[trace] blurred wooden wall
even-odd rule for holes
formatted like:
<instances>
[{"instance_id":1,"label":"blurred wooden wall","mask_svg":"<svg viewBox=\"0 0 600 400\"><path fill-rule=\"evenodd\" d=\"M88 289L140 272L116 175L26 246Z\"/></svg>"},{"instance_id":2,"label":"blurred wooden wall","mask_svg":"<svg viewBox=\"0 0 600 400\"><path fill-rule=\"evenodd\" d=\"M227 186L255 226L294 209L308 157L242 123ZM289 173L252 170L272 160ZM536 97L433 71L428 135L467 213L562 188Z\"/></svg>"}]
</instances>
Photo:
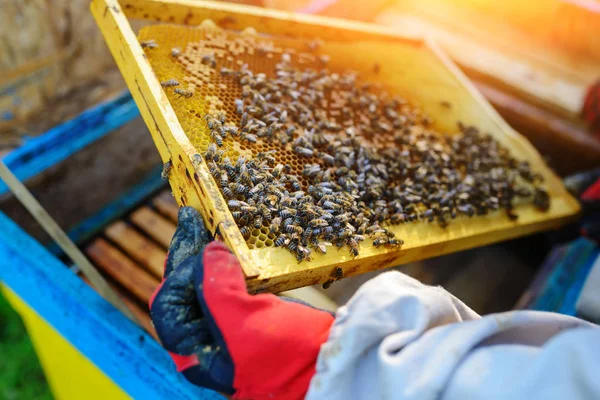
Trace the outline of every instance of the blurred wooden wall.
<instances>
[{"instance_id":1,"label":"blurred wooden wall","mask_svg":"<svg viewBox=\"0 0 600 400\"><path fill-rule=\"evenodd\" d=\"M113 60L97 28L89 11L89 2L85 0L2 0L0 7L0 132L13 128L42 110L56 98L61 96L95 78L114 65Z\"/></svg>"}]
</instances>

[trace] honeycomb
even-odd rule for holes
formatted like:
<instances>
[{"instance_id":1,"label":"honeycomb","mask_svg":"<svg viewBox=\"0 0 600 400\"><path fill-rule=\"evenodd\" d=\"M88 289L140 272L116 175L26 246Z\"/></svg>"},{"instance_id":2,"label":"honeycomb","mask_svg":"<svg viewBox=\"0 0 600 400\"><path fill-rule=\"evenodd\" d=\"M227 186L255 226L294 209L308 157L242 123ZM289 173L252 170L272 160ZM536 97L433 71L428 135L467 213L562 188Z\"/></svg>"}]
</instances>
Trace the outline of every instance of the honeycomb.
<instances>
[{"instance_id":1,"label":"honeycomb","mask_svg":"<svg viewBox=\"0 0 600 400\"><path fill-rule=\"evenodd\" d=\"M222 165L211 167L214 172L234 169L223 158L228 157L234 164L241 156L255 160L264 159L266 153L277 163L290 167L289 173L298 177L301 191L294 185L299 201L321 201L324 206L298 208L291 211L285 206L277 210L279 216L296 210L304 226L294 226L290 219L282 225L293 238L288 249L297 253L298 260L308 259L311 251L298 245L301 240L306 247L308 237L323 235L339 246L349 245L352 256L358 255L358 241L364 240L364 233L377 232L373 245L400 245L404 242L376 223L394 223L388 213L391 206L397 223L428 219L430 223L438 216L444 228L453 203L452 220L457 210L470 216L487 214L488 207L506 207L508 218L516 219L511 202L515 194L533 199L540 210L549 209L548 194L533 183L542 180L540 175L531 173L528 163L510 157L509 152L488 135L480 136L477 129L458 123L462 135L442 135L429 128L433 121L418 108L398 96L393 96L379 83L355 79L357 75L341 65L330 64L328 55L319 55L319 43L285 38L265 37L250 29L240 33L222 30L208 21L197 27L156 25L143 28L138 36L146 55L172 106L184 131L198 152L205 154L211 145L224 154L221 158L208 155ZM269 228L271 212L261 203L269 217L262 218L256 207L240 207L255 218L252 223L240 223L241 213L235 217L251 249L281 245L284 233L276 238ZM236 129L248 126L239 114L264 114L269 126L262 120L262 134L277 135L287 118L287 109L292 110L297 125L284 138L269 140ZM238 182L228 186L216 182L229 199L265 190L246 174L245 186ZM336 137L322 135L317 146L337 149L335 163L343 165L329 168L325 158L329 154L329 165L334 164L332 153L317 153L305 147L305 136L315 134L314 131L335 131ZM347 187L333 196L319 192L320 178L311 179L324 169ZM323 117L318 127L302 118L301 107ZM286 111L266 105L271 99L284 100ZM365 172L360 181L352 169L357 159ZM307 82L320 88L310 94L297 88ZM364 187L361 197L349 192L356 186L354 179ZM253 105L236 104L237 99L248 98L252 93ZM270 80L287 82L285 88L268 86ZM355 142L357 121L363 141ZM523 177L534 191L519 186ZM384 110L379 107L382 103L393 104ZM435 208L425 208L425 203L434 204ZM233 76L232 71L239 71L239 79ZM303 195L311 191L322 194ZM261 173L254 169L260 182ZM396 153L386 153L392 147ZM459 167L452 172L454 162ZM321 250L319 241L314 246Z\"/></svg>"},{"instance_id":2,"label":"honeycomb","mask_svg":"<svg viewBox=\"0 0 600 400\"><path fill-rule=\"evenodd\" d=\"M280 59L283 52L305 54L294 61L304 67L317 66L319 61L308 54L310 50L305 41L259 36L254 30L247 30L241 33L222 30L209 21L195 28L173 25L153 25L142 28L138 36L140 43L149 42L156 43L157 46L143 46L147 57L159 81L163 82L173 79L179 82L179 86L164 88L172 106L184 131L200 154L205 152L212 141L207 122L204 117L207 113L226 112L228 123L240 125L240 117L236 112L234 100L241 97L241 87L230 77L221 75L220 68L239 69L245 62L254 72L263 72L272 77L275 65ZM220 150L225 150L224 155L235 161L241 155L250 156L275 149L274 156L277 162L291 167L291 173L298 175L304 190L308 186L302 175L303 166L307 163L323 163L315 157L310 158L298 156L289 145L285 147L258 138L256 143L248 143L227 135ZM259 248L273 246L275 237L269 230L266 220L260 229L253 229L247 241L249 248ZM185 89L193 95L187 97L177 94L175 88ZM212 58L214 56L215 65L203 64L203 57ZM335 71L336 67L330 65L328 69Z\"/></svg>"}]
</instances>

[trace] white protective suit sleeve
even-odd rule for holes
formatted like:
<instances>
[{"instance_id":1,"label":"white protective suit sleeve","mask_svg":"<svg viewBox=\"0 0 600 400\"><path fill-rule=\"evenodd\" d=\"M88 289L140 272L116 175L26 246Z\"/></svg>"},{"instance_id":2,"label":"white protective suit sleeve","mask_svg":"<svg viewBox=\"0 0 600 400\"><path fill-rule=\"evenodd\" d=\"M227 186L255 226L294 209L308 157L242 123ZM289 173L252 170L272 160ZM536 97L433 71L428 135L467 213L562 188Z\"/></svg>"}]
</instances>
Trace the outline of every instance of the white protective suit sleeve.
<instances>
[{"instance_id":1,"label":"white protective suit sleeve","mask_svg":"<svg viewBox=\"0 0 600 400\"><path fill-rule=\"evenodd\" d=\"M557 314L532 311L514 311L481 317L441 287L427 286L399 272L387 272L365 283L345 306L339 309L328 340L321 348L307 399L525 399L600 399L600 330L598 326L579 319Z\"/></svg>"}]
</instances>

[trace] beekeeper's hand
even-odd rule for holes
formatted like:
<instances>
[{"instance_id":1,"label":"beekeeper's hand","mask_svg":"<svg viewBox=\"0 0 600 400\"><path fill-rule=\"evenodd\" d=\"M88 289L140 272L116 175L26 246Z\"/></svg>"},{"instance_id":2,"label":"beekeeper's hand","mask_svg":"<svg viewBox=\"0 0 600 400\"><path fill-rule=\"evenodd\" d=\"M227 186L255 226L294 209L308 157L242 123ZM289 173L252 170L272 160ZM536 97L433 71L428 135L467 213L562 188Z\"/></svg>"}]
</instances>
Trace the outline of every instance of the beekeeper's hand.
<instances>
[{"instance_id":1,"label":"beekeeper's hand","mask_svg":"<svg viewBox=\"0 0 600 400\"><path fill-rule=\"evenodd\" d=\"M163 280L150 302L151 317L163 346L169 351L179 371L194 384L245 399L298 399L304 397L315 370L315 365L320 347L327 339L334 319L330 313L302 304L283 300L271 294L248 295L240 263L224 244L210 240L199 213L191 207L184 207L180 210L178 227L171 243Z\"/></svg>"}]
</instances>

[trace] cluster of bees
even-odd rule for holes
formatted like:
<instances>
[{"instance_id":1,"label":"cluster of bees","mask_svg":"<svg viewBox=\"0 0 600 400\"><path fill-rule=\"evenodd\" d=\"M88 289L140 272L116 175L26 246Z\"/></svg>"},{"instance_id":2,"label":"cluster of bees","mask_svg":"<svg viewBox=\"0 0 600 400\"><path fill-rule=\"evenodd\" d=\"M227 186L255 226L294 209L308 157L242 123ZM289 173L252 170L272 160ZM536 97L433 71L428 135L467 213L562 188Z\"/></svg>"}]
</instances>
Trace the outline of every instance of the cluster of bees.
<instances>
[{"instance_id":1,"label":"cluster of bees","mask_svg":"<svg viewBox=\"0 0 600 400\"><path fill-rule=\"evenodd\" d=\"M308 55L283 52L273 71L261 72L251 70L245 63L238 68L221 67L212 59L205 60L218 73L240 88L241 97L233 101L237 116L228 116L222 112L209 112L204 118L213 141L204 155L211 173L228 202L230 210L244 237L248 239L252 230L267 226L275 245L291 250L299 261L309 260L313 251L325 253L330 246L348 247L352 256L358 256L361 242L369 238L375 246L400 247L403 243L386 226L417 221L435 222L444 227L459 215L471 217L501 210L511 219L517 219L515 204L531 202L543 211L550 207L549 195L540 187L543 178L532 171L528 163L517 160L492 137L460 123L456 134L442 134L432 129L432 120L419 109L400 97L391 95L378 85L361 83L356 73L329 71L327 56L311 56L311 67L306 67ZM230 160L221 148L227 140L276 144L278 149ZM278 153L291 153L305 162L302 167L286 165ZM164 81L163 87L178 86L172 81Z\"/></svg>"},{"instance_id":2,"label":"cluster of bees","mask_svg":"<svg viewBox=\"0 0 600 400\"><path fill-rule=\"evenodd\" d=\"M213 142L204 155L211 174L227 200L233 217L238 225L243 236L248 239L252 230L267 225L271 234L275 235L274 244L279 247L285 247L294 253L299 261L310 260L311 250L325 254L329 245L340 247L348 245L353 256L359 255L359 242L364 241L366 236L373 238L375 245L401 246L402 241L361 212L355 198L347 192L339 191L334 181L315 182L304 191L299 177L291 173L290 167L277 162L273 156L274 150L267 152L259 152L254 158L248 159L242 156L234 162L224 155Z\"/></svg>"}]
</instances>

